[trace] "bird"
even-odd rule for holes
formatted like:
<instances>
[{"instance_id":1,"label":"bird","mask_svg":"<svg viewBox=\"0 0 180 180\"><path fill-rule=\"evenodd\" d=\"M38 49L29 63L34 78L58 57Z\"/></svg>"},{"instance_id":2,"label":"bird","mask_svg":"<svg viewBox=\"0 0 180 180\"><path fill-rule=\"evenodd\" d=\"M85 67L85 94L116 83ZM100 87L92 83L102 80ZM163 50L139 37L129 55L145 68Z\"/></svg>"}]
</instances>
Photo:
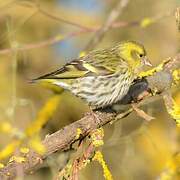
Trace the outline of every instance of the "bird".
<instances>
[{"instance_id":1,"label":"bird","mask_svg":"<svg viewBox=\"0 0 180 180\"><path fill-rule=\"evenodd\" d=\"M77 58L67 63L63 66L56 70L47 74L41 76L32 80L33 82L37 82L43 84L47 84L50 86L54 86L58 89L62 88L69 91L76 96L84 100L93 110L106 107L116 103L122 99L127 93L134 80L137 78L138 74L142 71L142 67L146 65L151 67L152 65L147 57L146 51L143 45L135 41L122 41L112 47L101 49L91 51L82 57Z\"/></svg>"}]
</instances>

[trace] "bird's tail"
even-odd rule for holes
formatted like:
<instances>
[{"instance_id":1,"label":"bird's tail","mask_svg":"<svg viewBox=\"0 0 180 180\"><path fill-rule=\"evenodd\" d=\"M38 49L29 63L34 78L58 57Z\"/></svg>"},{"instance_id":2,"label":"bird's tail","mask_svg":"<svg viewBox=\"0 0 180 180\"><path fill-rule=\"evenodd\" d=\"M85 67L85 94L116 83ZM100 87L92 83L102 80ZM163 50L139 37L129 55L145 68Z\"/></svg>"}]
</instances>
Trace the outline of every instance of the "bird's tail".
<instances>
[{"instance_id":1,"label":"bird's tail","mask_svg":"<svg viewBox=\"0 0 180 180\"><path fill-rule=\"evenodd\" d=\"M34 78L36 79L32 79L28 81L29 83L34 84L35 84L35 83L40 85L41 86L51 90L55 92L56 93L61 93L65 90L63 89L69 90L69 85L64 82L62 81L64 80L56 79L47 79L43 78L45 79L41 78L43 79L39 78Z\"/></svg>"}]
</instances>

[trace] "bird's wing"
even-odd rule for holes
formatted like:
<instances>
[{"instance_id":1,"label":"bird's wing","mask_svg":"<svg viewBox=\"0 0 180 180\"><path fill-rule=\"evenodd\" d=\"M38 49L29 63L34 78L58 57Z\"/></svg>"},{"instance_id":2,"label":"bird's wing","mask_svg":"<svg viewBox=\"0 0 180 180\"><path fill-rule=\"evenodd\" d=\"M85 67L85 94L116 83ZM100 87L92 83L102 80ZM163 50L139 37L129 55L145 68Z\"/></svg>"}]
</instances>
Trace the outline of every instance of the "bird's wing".
<instances>
[{"instance_id":1,"label":"bird's wing","mask_svg":"<svg viewBox=\"0 0 180 180\"><path fill-rule=\"evenodd\" d=\"M112 74L113 72L112 70L100 65L97 65L90 62L86 61L82 59L79 59L72 61L69 63L68 63L61 68L57 70L39 77L33 80L51 79L75 79L81 77L88 76L105 75Z\"/></svg>"}]
</instances>

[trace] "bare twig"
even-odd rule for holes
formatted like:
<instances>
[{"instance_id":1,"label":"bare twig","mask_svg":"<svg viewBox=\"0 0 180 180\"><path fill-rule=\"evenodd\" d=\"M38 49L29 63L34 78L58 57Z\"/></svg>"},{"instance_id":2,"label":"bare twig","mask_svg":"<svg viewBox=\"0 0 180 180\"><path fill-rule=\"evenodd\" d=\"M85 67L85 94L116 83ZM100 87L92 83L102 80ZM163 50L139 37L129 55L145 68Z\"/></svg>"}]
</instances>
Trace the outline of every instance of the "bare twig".
<instances>
[{"instance_id":1,"label":"bare twig","mask_svg":"<svg viewBox=\"0 0 180 180\"><path fill-rule=\"evenodd\" d=\"M64 23L70 25L71 25L78 28L83 29L92 29L90 28L89 28L76 22L71 21L60 17L52 14L50 13L46 10L41 7L41 4L40 4L36 2L27 2L29 1L19 2L17 0L16 4L26 7L31 8L36 8L38 12L39 12L43 15L53 20Z\"/></svg>"},{"instance_id":2,"label":"bare twig","mask_svg":"<svg viewBox=\"0 0 180 180\"><path fill-rule=\"evenodd\" d=\"M59 22L63 22L63 23L77 27L81 29L91 30L92 28L87 27L76 22L77 23L67 20L64 19L51 14L45 10L41 8L39 8L39 12L47 17L57 21Z\"/></svg>"},{"instance_id":3,"label":"bare twig","mask_svg":"<svg viewBox=\"0 0 180 180\"><path fill-rule=\"evenodd\" d=\"M102 40L106 32L110 29L112 25L122 13L123 10L127 5L129 1L130 0L120 0L115 6L110 13L106 21L103 26L99 29L95 35L90 41L87 45L85 49L87 51L88 51L94 48L98 42Z\"/></svg>"},{"instance_id":4,"label":"bare twig","mask_svg":"<svg viewBox=\"0 0 180 180\"><path fill-rule=\"evenodd\" d=\"M35 43L24 45L19 44L19 48L18 46L17 49L19 52L24 51L30 50L33 49L45 47L50 45L55 44L67 38L70 38L81 34L87 32L87 30L81 30L79 31L70 33L67 35L66 36L58 35L52 38L46 40L40 41L42 42ZM8 54L12 52L12 49L11 48L7 48L7 49L0 50L0 54L3 55Z\"/></svg>"},{"instance_id":5,"label":"bare twig","mask_svg":"<svg viewBox=\"0 0 180 180\"><path fill-rule=\"evenodd\" d=\"M65 35L57 35L54 37L44 40L40 41L42 42L38 42L27 44L19 44L19 48L18 46L17 49L19 52L24 51L26 51L34 49L46 47L60 42L70 38L75 37L82 35L86 33L97 32L102 28L98 27L95 27L93 28L84 28L77 31L72 32ZM139 26L141 27L141 23L143 20L143 19L139 21L124 22L126 21L113 22L113 24L111 24L111 29L120 28L126 27ZM153 23L152 23L148 24L150 25L157 21L162 19L166 17L169 17L172 13L169 12L165 14L164 15L151 17L148 19L153 19ZM0 55L5 55L13 52L11 48L7 48L5 49L0 50Z\"/></svg>"}]
</instances>

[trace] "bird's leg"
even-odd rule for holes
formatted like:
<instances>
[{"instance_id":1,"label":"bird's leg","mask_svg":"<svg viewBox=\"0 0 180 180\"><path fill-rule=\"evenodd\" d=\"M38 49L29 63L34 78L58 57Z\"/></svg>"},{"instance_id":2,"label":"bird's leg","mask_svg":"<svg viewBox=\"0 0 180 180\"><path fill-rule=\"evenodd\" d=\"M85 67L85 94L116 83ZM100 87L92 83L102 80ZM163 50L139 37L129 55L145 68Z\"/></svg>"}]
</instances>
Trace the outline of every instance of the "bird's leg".
<instances>
[{"instance_id":1,"label":"bird's leg","mask_svg":"<svg viewBox=\"0 0 180 180\"><path fill-rule=\"evenodd\" d=\"M149 96L150 93L147 91L143 91L142 93L137 96L137 100L138 102L142 100L146 97Z\"/></svg>"},{"instance_id":2,"label":"bird's leg","mask_svg":"<svg viewBox=\"0 0 180 180\"><path fill-rule=\"evenodd\" d=\"M99 118L95 112L90 106L89 108L89 112L91 116L92 114L93 119L98 123L99 122Z\"/></svg>"},{"instance_id":3,"label":"bird's leg","mask_svg":"<svg viewBox=\"0 0 180 180\"><path fill-rule=\"evenodd\" d=\"M133 103L131 105L133 109L134 111L135 109L135 113L136 112L138 116L142 117L144 119L149 122L150 121L153 119L155 119L155 118L149 115L142 110L137 107L137 104Z\"/></svg>"}]
</instances>

